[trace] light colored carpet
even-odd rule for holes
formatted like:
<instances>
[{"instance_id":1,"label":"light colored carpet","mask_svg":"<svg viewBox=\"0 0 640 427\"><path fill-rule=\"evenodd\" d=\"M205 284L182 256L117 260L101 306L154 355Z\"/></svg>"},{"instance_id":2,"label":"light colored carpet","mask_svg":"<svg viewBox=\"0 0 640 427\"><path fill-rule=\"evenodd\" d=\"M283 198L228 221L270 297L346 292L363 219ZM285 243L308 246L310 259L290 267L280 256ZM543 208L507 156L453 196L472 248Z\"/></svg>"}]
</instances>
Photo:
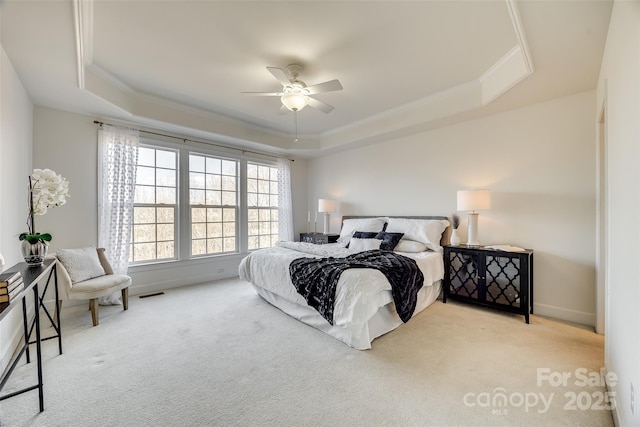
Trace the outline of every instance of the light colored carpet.
<instances>
[{"instance_id":1,"label":"light colored carpet","mask_svg":"<svg viewBox=\"0 0 640 427\"><path fill-rule=\"evenodd\" d=\"M500 426L504 425L613 426L610 412L596 409L565 409L572 396L582 394L582 404L605 391L604 387L575 385L575 369L582 368L595 373L603 366L603 337L587 330L535 316L527 326L522 317L461 304L437 302L406 324L375 341L371 350L361 352L291 318L262 300L246 282L235 279L167 291L164 295L142 299L131 297L128 312L118 307L100 307L100 326L91 327L90 313L83 307L63 309L63 355L58 355L55 339L44 343L45 412L38 413L36 391L0 402L0 425L5 426L178 426L229 425L248 426L334 426ZM2 394L34 381L34 366L21 364ZM547 381L537 385L537 368L548 368L550 372L572 374L566 386L550 387ZM527 409L521 398L533 403L534 394L552 403L546 411L541 401ZM504 407L492 401L503 393L509 399Z\"/></svg>"}]
</instances>

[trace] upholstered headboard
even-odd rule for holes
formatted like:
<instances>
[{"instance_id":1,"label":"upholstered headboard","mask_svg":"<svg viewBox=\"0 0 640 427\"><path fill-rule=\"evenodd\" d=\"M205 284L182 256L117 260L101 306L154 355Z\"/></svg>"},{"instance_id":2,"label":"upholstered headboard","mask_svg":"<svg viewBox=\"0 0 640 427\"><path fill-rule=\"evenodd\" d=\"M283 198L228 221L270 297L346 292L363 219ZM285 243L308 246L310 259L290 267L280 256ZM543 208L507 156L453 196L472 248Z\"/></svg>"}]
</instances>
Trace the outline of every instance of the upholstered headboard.
<instances>
[{"instance_id":1,"label":"upholstered headboard","mask_svg":"<svg viewBox=\"0 0 640 427\"><path fill-rule=\"evenodd\" d=\"M445 216L400 216L378 215L346 215L342 217L342 222L347 219L370 218L381 218L379 217L393 218L422 219L427 220L447 220L451 224L451 220ZM451 228L450 224L445 230L442 235L440 242L441 245L450 245Z\"/></svg>"}]
</instances>

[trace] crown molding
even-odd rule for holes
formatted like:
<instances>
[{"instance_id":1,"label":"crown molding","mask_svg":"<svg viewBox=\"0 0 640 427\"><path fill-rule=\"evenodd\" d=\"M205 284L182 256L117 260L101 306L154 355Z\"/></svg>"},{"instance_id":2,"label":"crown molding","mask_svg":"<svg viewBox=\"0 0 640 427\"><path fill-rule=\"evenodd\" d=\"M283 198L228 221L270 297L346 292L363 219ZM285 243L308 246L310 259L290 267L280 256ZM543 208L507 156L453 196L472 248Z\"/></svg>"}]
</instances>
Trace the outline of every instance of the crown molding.
<instances>
[{"instance_id":1,"label":"crown molding","mask_svg":"<svg viewBox=\"0 0 640 427\"><path fill-rule=\"evenodd\" d=\"M482 105L487 105L500 96L505 93L525 78L532 74L527 68L525 57L524 53L519 45L516 45L478 79L483 88L482 99Z\"/></svg>"},{"instance_id":2,"label":"crown molding","mask_svg":"<svg viewBox=\"0 0 640 427\"><path fill-rule=\"evenodd\" d=\"M516 0L505 0L518 42L523 55L523 60L526 68L529 74L534 72L533 62L530 53L526 36L522 24L519 11Z\"/></svg>"},{"instance_id":3,"label":"crown molding","mask_svg":"<svg viewBox=\"0 0 640 427\"><path fill-rule=\"evenodd\" d=\"M74 29L76 45L76 56L78 87L85 90L85 66L91 64L93 51L93 0L73 0L74 25Z\"/></svg>"},{"instance_id":4,"label":"crown molding","mask_svg":"<svg viewBox=\"0 0 640 427\"><path fill-rule=\"evenodd\" d=\"M482 104L486 105L505 93L534 72L532 59L530 55L524 29L523 30L517 3L513 0L505 0L510 17L517 40L517 44L484 73L478 79L483 88Z\"/></svg>"}]
</instances>

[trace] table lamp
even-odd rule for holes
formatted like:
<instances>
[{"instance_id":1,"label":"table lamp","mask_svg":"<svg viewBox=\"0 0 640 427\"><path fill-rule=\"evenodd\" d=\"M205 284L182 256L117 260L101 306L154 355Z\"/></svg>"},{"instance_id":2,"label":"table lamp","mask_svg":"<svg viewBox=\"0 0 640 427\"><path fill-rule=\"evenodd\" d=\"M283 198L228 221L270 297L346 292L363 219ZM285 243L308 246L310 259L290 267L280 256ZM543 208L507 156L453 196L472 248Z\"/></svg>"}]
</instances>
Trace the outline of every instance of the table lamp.
<instances>
[{"instance_id":1,"label":"table lamp","mask_svg":"<svg viewBox=\"0 0 640 427\"><path fill-rule=\"evenodd\" d=\"M327 199L319 199L318 206L318 212L325 214L324 221L324 233L325 235L329 234L330 213L335 212L337 207L337 204L335 200Z\"/></svg>"},{"instance_id":2,"label":"table lamp","mask_svg":"<svg viewBox=\"0 0 640 427\"><path fill-rule=\"evenodd\" d=\"M478 239L478 214L475 210L484 210L490 208L490 194L489 190L483 189L474 189L470 190L461 190L457 191L457 211L469 211L468 216L468 235L467 246L480 246Z\"/></svg>"}]
</instances>

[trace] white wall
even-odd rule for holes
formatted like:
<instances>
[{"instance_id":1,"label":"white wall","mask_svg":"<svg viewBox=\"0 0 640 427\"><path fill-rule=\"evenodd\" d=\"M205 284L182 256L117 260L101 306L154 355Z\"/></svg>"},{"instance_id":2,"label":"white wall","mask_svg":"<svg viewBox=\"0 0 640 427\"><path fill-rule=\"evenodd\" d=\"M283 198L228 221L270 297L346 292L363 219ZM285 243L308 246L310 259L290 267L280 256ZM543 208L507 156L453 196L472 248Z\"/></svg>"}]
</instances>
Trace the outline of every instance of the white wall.
<instances>
[{"instance_id":1,"label":"white wall","mask_svg":"<svg viewBox=\"0 0 640 427\"><path fill-rule=\"evenodd\" d=\"M606 106L606 189L608 202L606 206L608 237L608 262L604 267L609 290L606 299L605 342L605 356L607 368L618 376L618 383L614 390L617 395L616 415L619 426L640 426L640 307L640 272L638 264L640 257L640 61L640 2L616 1L613 8L597 91L597 110L593 112L599 115L602 104ZM631 412L631 383L635 389L635 417Z\"/></svg>"},{"instance_id":2,"label":"white wall","mask_svg":"<svg viewBox=\"0 0 640 427\"><path fill-rule=\"evenodd\" d=\"M53 236L49 246L50 253L60 248L73 248L97 244L97 176L96 172L97 158L97 132L92 118L37 106L34 110L34 119L33 142L34 146L33 161L34 168L49 168L66 178L69 182L70 197L65 205L51 209L45 215L34 217L38 231L46 231Z\"/></svg>"},{"instance_id":3,"label":"white wall","mask_svg":"<svg viewBox=\"0 0 640 427\"><path fill-rule=\"evenodd\" d=\"M45 230L53 235L49 251L54 251L60 248L73 248L97 244L97 127L93 122L96 118L38 106L34 110L34 154L33 159L34 167L53 169L69 180L70 198L65 205L51 210L46 215L36 218L38 229ZM239 263L244 255L240 254L176 263L171 263L154 267L134 267L129 270L133 282L130 291L133 295L236 276ZM297 211L294 229L302 231L303 223L306 219L306 209L303 220L300 206L306 199L306 160L297 160L292 163L292 187L294 206Z\"/></svg>"},{"instance_id":4,"label":"white wall","mask_svg":"<svg viewBox=\"0 0 640 427\"><path fill-rule=\"evenodd\" d=\"M27 181L31 171L32 137L32 119L33 105L3 48L0 57L0 252L4 256L7 268L23 260L20 250L19 234L26 231L27 205ZM21 325L22 319L20 309L14 309L0 324L0 372L3 372L17 343L18 333L22 331Z\"/></svg>"},{"instance_id":5,"label":"white wall","mask_svg":"<svg viewBox=\"0 0 640 427\"><path fill-rule=\"evenodd\" d=\"M492 195L492 210L481 212L479 219L479 236L482 244L505 243L534 249L534 307L536 313L591 325L595 325L595 178L594 127L595 92L591 91L403 138L326 156L309 162L309 204L311 210L319 198L336 198L339 202L339 211L332 216L332 232L339 232L341 214L399 215L450 215L456 208L456 190L474 187L491 189ZM462 233L466 237L466 217L462 216Z\"/></svg>"}]
</instances>

